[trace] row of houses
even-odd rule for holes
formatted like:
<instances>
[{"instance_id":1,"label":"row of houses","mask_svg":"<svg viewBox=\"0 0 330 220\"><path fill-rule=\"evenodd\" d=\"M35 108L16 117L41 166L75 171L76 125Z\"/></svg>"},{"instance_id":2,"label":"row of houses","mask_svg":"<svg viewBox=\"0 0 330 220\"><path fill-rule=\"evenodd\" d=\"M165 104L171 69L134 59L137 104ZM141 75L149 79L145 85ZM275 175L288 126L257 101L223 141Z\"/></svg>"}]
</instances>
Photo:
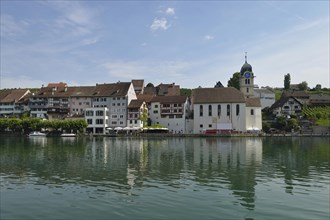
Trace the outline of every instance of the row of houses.
<instances>
[{"instance_id":1,"label":"row of houses","mask_svg":"<svg viewBox=\"0 0 330 220\"><path fill-rule=\"evenodd\" d=\"M35 92L21 90L8 94L3 94L4 98L0 102L0 114L4 115L14 109L21 110L11 113L22 113L29 110L31 117L53 120L64 119L70 117L84 117L88 124L87 132L98 133L105 133L106 129L123 128L140 128L147 125L160 125L166 127L172 133L202 133L210 131L215 132L244 132L255 129L262 130L260 98L253 96L254 78L251 65L245 62L241 70L241 91L234 88L198 88L193 90L191 97L180 96L180 87L174 83L168 84L161 84L155 87L149 84L144 87L144 80L133 80L129 82L106 83L93 86L69 86L65 83L51 83ZM9 100L11 105L6 105L3 101Z\"/></svg>"}]
</instances>

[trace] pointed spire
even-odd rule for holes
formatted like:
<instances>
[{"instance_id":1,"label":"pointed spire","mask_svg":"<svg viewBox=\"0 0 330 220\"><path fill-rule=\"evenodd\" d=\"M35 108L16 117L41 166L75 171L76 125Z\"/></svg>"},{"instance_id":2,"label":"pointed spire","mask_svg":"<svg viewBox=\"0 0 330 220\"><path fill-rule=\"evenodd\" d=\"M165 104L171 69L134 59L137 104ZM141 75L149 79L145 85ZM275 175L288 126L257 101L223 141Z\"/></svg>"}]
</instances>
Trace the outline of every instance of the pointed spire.
<instances>
[{"instance_id":1,"label":"pointed spire","mask_svg":"<svg viewBox=\"0 0 330 220\"><path fill-rule=\"evenodd\" d=\"M245 52L245 63L247 63L247 52Z\"/></svg>"}]
</instances>

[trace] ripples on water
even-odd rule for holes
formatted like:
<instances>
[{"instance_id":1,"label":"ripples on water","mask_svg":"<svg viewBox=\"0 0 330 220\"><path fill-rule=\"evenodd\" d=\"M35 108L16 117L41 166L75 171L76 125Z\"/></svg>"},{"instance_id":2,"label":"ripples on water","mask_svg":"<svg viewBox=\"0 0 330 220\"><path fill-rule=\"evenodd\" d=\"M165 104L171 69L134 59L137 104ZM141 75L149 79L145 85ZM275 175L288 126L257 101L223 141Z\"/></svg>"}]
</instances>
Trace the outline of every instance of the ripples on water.
<instances>
[{"instance_id":1,"label":"ripples on water","mask_svg":"<svg viewBox=\"0 0 330 220\"><path fill-rule=\"evenodd\" d=\"M192 138L182 139L178 138L160 139L113 139L109 138L63 139L51 138L33 139L1 138L0 143L1 173L0 177L1 195L1 218L15 218L94 219L101 218L124 219L254 219L329 219L329 194L330 168L328 138L315 138L304 140L294 138L274 139L246 138L238 139L216 138L204 139Z\"/></svg>"}]
</instances>

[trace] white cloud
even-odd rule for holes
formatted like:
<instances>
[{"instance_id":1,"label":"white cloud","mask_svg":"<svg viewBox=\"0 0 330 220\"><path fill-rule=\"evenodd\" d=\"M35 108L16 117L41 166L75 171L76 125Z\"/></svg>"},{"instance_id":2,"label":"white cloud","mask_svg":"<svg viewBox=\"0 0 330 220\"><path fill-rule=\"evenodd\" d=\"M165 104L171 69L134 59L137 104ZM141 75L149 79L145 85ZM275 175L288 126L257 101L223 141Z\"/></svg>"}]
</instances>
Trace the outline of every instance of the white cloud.
<instances>
[{"instance_id":1,"label":"white cloud","mask_svg":"<svg viewBox=\"0 0 330 220\"><path fill-rule=\"evenodd\" d=\"M204 38L206 40L213 40L214 38L214 36L209 35L205 35Z\"/></svg>"},{"instance_id":2,"label":"white cloud","mask_svg":"<svg viewBox=\"0 0 330 220\"><path fill-rule=\"evenodd\" d=\"M123 79L124 80L139 79L141 78L147 81L151 81L157 83L170 81L174 79L178 80L178 79L182 78L186 79L184 76L187 71L192 68L192 66L196 64L184 61L152 61L111 61L105 63L101 66L107 70L108 76L107 78L111 77L119 80ZM157 82L154 80L158 80Z\"/></svg>"},{"instance_id":3,"label":"white cloud","mask_svg":"<svg viewBox=\"0 0 330 220\"><path fill-rule=\"evenodd\" d=\"M175 9L173 8L167 8L165 12L167 15L175 15Z\"/></svg>"},{"instance_id":4,"label":"white cloud","mask_svg":"<svg viewBox=\"0 0 330 220\"><path fill-rule=\"evenodd\" d=\"M166 30L171 26L168 23L167 19L165 18L160 18L162 19L155 18L153 22L150 27L150 28L152 31L161 30Z\"/></svg>"},{"instance_id":5,"label":"white cloud","mask_svg":"<svg viewBox=\"0 0 330 220\"><path fill-rule=\"evenodd\" d=\"M54 28L53 32L57 32L61 33L65 32L66 36L69 33L75 36L82 36L94 33L94 30L98 28L98 26L95 20L96 16L98 15L98 11L93 8L84 5L83 3L74 1L46 1L41 3L51 7L54 10L60 13L56 19L55 19L53 28Z\"/></svg>"}]
</instances>

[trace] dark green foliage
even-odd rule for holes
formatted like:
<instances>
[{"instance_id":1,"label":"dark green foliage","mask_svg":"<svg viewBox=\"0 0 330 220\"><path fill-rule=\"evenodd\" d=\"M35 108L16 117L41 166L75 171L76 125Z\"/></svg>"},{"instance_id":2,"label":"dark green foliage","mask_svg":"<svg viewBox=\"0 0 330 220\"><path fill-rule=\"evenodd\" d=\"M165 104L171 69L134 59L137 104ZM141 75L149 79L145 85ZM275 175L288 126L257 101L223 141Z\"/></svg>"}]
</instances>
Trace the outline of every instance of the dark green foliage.
<instances>
[{"instance_id":1,"label":"dark green foliage","mask_svg":"<svg viewBox=\"0 0 330 220\"><path fill-rule=\"evenodd\" d=\"M1 119L0 120L0 131L4 131L7 129L11 131L18 132L24 131L24 133L29 133L32 131L39 131L42 129L49 129L57 131L64 131L77 133L78 132L83 132L86 127L88 126L86 121L84 119L74 120L55 120L53 121L43 120L36 118L25 118L21 119L15 118L3 118Z\"/></svg>"},{"instance_id":2,"label":"dark green foliage","mask_svg":"<svg viewBox=\"0 0 330 220\"><path fill-rule=\"evenodd\" d=\"M239 90L240 88L240 81L239 83L240 77L240 72L235 72L228 82L227 86L229 87L233 87Z\"/></svg>"},{"instance_id":3,"label":"dark green foliage","mask_svg":"<svg viewBox=\"0 0 330 220\"><path fill-rule=\"evenodd\" d=\"M308 89L308 85L306 81L304 81L298 84L298 86L299 90L304 91Z\"/></svg>"},{"instance_id":4,"label":"dark green foliage","mask_svg":"<svg viewBox=\"0 0 330 220\"><path fill-rule=\"evenodd\" d=\"M290 73L289 73L285 75L284 78L284 88L285 90L289 90L290 89L291 79Z\"/></svg>"},{"instance_id":5,"label":"dark green foliage","mask_svg":"<svg viewBox=\"0 0 330 220\"><path fill-rule=\"evenodd\" d=\"M184 88L180 88L180 95L190 97L192 92L192 89Z\"/></svg>"}]
</instances>

